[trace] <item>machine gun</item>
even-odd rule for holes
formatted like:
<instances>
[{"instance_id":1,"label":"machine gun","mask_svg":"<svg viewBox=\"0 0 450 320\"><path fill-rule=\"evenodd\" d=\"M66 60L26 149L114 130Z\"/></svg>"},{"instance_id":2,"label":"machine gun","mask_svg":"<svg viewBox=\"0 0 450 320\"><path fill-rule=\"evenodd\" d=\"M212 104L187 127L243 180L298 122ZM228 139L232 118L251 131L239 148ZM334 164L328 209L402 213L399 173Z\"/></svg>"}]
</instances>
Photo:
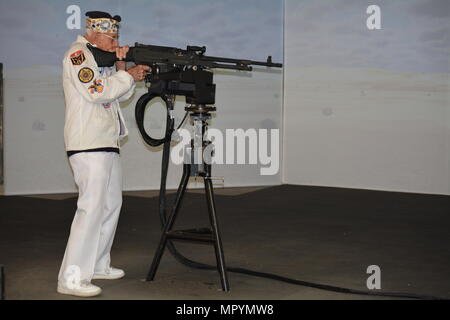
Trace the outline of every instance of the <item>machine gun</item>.
<instances>
[{"instance_id":1,"label":"machine gun","mask_svg":"<svg viewBox=\"0 0 450 320\"><path fill-rule=\"evenodd\" d=\"M213 83L213 74L207 70L215 68L249 71L252 71L252 65L271 67L282 67L281 63L273 63L270 55L265 62L241 59L234 59L208 56L204 55L206 48L205 46L187 46L186 50L173 47L168 47L151 45L147 45L136 43L134 47L131 47L126 56L125 61L131 61L138 64L151 66L152 70L147 77L145 81L151 83L149 92L156 93L160 95L169 94L180 95L185 96L188 104L215 104L215 86ZM117 59L114 53L103 51L88 44L88 46L97 62L99 67L108 67L113 66Z\"/></svg>"},{"instance_id":2,"label":"machine gun","mask_svg":"<svg viewBox=\"0 0 450 320\"><path fill-rule=\"evenodd\" d=\"M147 93L141 96L136 105L135 114L137 125L145 142L152 146L158 146L164 143L159 201L159 210L161 222L164 228L159 245L147 277L148 281L153 280L164 250L166 246L175 258L180 262L188 266L203 269L212 269L217 267L221 277L222 289L229 292L229 286L221 240L216 214L211 173L211 164L204 161L203 152L211 142L203 139L207 129L207 120L211 119L210 112L215 111L215 85L213 81L213 73L210 69L217 68L247 71L252 71L252 65L271 67L282 67L281 63L273 63L270 55L265 62L247 60L205 56L206 47L187 46L186 50L176 48L141 44L136 43L129 51L126 56L125 61L131 61L136 64L147 65L151 67L151 71L144 80L150 85ZM185 106L186 114L181 125L189 114L194 123L194 137L186 148L185 163L183 167L183 173L171 214L166 218L166 182L169 162L170 144L174 130L174 123L173 110L176 95L184 95L189 106ZM173 231L172 228L189 180L190 176L203 177L211 227L205 228ZM165 102L167 111L165 136L161 139L156 139L149 136L144 127L144 115L147 104L158 96ZM217 263L216 267L189 260L178 252L170 239L193 241L214 245ZM99 67L111 67L118 60L115 53L103 51L88 44L88 48L92 52Z\"/></svg>"}]
</instances>

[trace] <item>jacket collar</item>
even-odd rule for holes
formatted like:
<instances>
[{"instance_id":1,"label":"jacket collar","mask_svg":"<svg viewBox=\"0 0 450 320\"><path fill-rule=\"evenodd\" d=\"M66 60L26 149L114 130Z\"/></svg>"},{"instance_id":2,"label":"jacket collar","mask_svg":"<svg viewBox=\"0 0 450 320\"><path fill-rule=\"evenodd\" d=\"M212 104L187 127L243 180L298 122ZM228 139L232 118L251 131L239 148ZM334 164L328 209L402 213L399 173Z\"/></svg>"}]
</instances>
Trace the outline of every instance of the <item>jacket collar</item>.
<instances>
[{"instance_id":1,"label":"jacket collar","mask_svg":"<svg viewBox=\"0 0 450 320\"><path fill-rule=\"evenodd\" d=\"M78 35L77 38L76 42L79 43L88 44L88 43L95 47L97 46L93 44L88 41L84 36L80 35Z\"/></svg>"}]
</instances>

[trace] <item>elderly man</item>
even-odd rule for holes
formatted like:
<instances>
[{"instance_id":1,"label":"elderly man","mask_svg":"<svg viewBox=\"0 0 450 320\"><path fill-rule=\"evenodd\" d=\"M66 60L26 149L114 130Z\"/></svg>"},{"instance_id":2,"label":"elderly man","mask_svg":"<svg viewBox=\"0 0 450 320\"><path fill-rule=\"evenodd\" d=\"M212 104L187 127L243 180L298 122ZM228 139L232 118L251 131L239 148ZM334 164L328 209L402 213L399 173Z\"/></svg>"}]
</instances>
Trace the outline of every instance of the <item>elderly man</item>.
<instances>
[{"instance_id":1,"label":"elderly man","mask_svg":"<svg viewBox=\"0 0 450 320\"><path fill-rule=\"evenodd\" d=\"M115 52L119 60L125 57L129 47L118 47L118 31L121 18L117 16L111 17L109 13L95 11L86 13L86 36L79 36L66 53L63 62L63 83L66 105L64 134L66 150L79 193L76 211L62 264L58 277L58 286L56 290L60 293L86 297L100 294L102 289L90 283L92 279L118 279L124 276L124 271L111 266L110 253L122 204L122 176L120 160L120 139L128 134L118 102L131 98L137 81L142 81L149 70L148 66L135 66L126 70L125 62L121 61L116 62L116 69L99 67L87 46L88 43L106 51Z\"/></svg>"}]
</instances>

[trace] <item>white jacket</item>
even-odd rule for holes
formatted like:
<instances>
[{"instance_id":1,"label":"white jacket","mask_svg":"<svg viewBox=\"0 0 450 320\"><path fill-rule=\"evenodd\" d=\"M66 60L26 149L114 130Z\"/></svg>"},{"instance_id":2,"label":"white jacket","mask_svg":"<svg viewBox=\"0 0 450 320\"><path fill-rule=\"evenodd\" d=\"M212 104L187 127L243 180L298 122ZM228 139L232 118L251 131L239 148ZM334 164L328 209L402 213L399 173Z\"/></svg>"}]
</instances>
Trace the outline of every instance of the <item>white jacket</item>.
<instances>
[{"instance_id":1,"label":"white jacket","mask_svg":"<svg viewBox=\"0 0 450 320\"><path fill-rule=\"evenodd\" d=\"M64 133L66 151L83 150L102 148L120 148L119 140L129 134L118 102L126 100L132 96L135 86L133 77L125 71L114 72L113 68L99 68L92 54L85 44L89 43L84 37L79 35L76 41L72 43L70 49L65 53L63 61L63 84L66 106Z\"/></svg>"}]
</instances>

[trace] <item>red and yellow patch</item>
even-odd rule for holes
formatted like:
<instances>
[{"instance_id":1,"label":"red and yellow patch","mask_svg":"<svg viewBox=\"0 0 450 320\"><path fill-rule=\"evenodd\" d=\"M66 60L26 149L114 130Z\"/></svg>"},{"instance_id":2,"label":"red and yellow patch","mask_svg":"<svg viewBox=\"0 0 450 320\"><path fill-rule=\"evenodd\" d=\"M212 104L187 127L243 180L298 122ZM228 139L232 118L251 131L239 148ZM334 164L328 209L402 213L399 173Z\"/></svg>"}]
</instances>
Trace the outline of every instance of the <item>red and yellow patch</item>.
<instances>
[{"instance_id":1,"label":"red and yellow patch","mask_svg":"<svg viewBox=\"0 0 450 320\"><path fill-rule=\"evenodd\" d=\"M91 94L96 93L102 93L103 91L103 85L102 80L94 80L93 83L88 89Z\"/></svg>"},{"instance_id":2,"label":"red and yellow patch","mask_svg":"<svg viewBox=\"0 0 450 320\"><path fill-rule=\"evenodd\" d=\"M86 67L79 70L78 76L79 80L83 83L87 83L91 81L94 77L94 73L92 69Z\"/></svg>"},{"instance_id":3,"label":"red and yellow patch","mask_svg":"<svg viewBox=\"0 0 450 320\"><path fill-rule=\"evenodd\" d=\"M80 65L86 60L85 58L84 51L83 53L82 49L71 54L70 57L71 60L73 65Z\"/></svg>"}]
</instances>

